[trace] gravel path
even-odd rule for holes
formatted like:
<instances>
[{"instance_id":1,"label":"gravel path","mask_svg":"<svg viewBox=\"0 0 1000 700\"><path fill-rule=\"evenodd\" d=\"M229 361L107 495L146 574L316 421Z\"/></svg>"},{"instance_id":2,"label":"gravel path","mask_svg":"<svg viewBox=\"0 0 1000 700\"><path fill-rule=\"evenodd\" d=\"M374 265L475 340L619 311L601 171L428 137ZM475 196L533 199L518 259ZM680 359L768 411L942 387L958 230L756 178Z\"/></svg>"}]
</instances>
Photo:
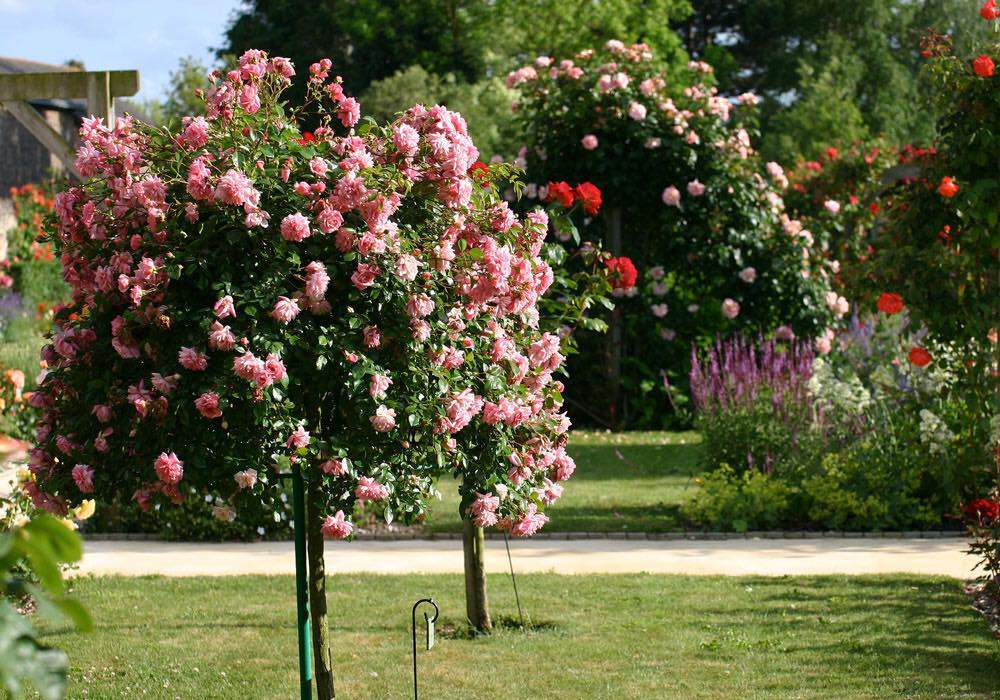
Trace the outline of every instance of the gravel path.
<instances>
[{"instance_id":1,"label":"gravel path","mask_svg":"<svg viewBox=\"0 0 1000 700\"><path fill-rule=\"evenodd\" d=\"M519 540L510 542L516 572L553 572L562 574L631 573L740 575L794 575L903 573L943 575L966 579L977 560L965 553L966 543L960 538L933 539L841 539L682 541L577 540ZM105 540L87 542L79 574L97 574L189 576L199 575L294 574L293 543L285 542L211 544ZM327 567L335 573L370 572L388 574L429 573L462 573L461 541L386 541L328 542ZM486 563L488 572L500 573L508 571L503 541L487 542Z\"/></svg>"}]
</instances>

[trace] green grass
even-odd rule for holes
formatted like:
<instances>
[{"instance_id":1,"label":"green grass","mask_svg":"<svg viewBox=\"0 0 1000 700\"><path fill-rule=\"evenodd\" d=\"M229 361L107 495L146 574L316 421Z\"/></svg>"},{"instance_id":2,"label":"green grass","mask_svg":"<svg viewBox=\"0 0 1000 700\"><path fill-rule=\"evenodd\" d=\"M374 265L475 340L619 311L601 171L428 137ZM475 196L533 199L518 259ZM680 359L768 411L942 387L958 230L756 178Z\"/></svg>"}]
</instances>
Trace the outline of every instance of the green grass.
<instances>
[{"instance_id":1,"label":"green grass","mask_svg":"<svg viewBox=\"0 0 1000 700\"><path fill-rule=\"evenodd\" d=\"M679 505L694 488L691 477L699 471L700 438L697 433L643 432L611 433L580 430L571 434L569 451L578 464L575 474L566 484L564 495L547 510L553 520L546 526L545 531L635 531L658 532L682 529ZM457 532L461 530L457 486L452 482L442 482L439 487L443 497L428 516L425 529L430 532Z\"/></svg>"},{"instance_id":2,"label":"green grass","mask_svg":"<svg viewBox=\"0 0 1000 700\"><path fill-rule=\"evenodd\" d=\"M438 700L520 698L579 700L583 698L781 699L896 698L1000 698L1000 646L967 603L956 579L914 576L755 578L656 576L522 576L518 582L526 610L543 628L528 634L508 628L489 638L471 639L455 632L465 611L461 576L353 576L333 577L330 598L339 699L409 698L409 607L420 597L433 595L442 606L438 645L420 655L422 697ZM292 577L170 578L86 578L76 583L77 593L92 611L98 628L88 635L50 629L44 641L69 650L72 666L71 699L160 698L257 700L298 697ZM489 579L494 616L516 614L510 583L504 576Z\"/></svg>"}]
</instances>

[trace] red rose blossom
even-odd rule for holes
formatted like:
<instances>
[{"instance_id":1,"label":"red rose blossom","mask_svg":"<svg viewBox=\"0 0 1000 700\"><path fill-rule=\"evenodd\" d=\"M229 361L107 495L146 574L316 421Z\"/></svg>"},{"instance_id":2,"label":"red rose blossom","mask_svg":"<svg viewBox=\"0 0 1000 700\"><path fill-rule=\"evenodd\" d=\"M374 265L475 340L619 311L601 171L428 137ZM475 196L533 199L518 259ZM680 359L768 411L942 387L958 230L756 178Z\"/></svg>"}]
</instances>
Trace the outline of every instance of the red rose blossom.
<instances>
[{"instance_id":1,"label":"red rose blossom","mask_svg":"<svg viewBox=\"0 0 1000 700\"><path fill-rule=\"evenodd\" d=\"M877 307L879 311L891 315L898 313L904 309L904 302L901 296L897 294L887 292L880 295L877 302Z\"/></svg>"},{"instance_id":2,"label":"red rose blossom","mask_svg":"<svg viewBox=\"0 0 1000 700\"><path fill-rule=\"evenodd\" d=\"M602 194L599 188L589 182L583 182L575 188L575 194L581 203L585 212L591 216L596 215L600 209L602 204Z\"/></svg>"},{"instance_id":3,"label":"red rose blossom","mask_svg":"<svg viewBox=\"0 0 1000 700\"><path fill-rule=\"evenodd\" d=\"M959 190L959 187L955 181L950 176L946 176L941 179L938 189L939 194L946 198L951 198L955 196Z\"/></svg>"},{"instance_id":4,"label":"red rose blossom","mask_svg":"<svg viewBox=\"0 0 1000 700\"><path fill-rule=\"evenodd\" d=\"M918 367L924 367L931 363L933 358L927 350L921 347L913 347L909 352L908 357L909 361L914 365Z\"/></svg>"},{"instance_id":5,"label":"red rose blossom","mask_svg":"<svg viewBox=\"0 0 1000 700\"><path fill-rule=\"evenodd\" d=\"M995 68L994 63L990 57L984 54L979 56L973 60L972 65L974 73L978 76L986 78L994 76Z\"/></svg>"},{"instance_id":6,"label":"red rose blossom","mask_svg":"<svg viewBox=\"0 0 1000 700\"><path fill-rule=\"evenodd\" d=\"M605 265L609 273L613 289L628 289L634 286L637 280L637 271L631 259L625 256L615 258L611 258L605 261Z\"/></svg>"},{"instance_id":7,"label":"red rose blossom","mask_svg":"<svg viewBox=\"0 0 1000 700\"><path fill-rule=\"evenodd\" d=\"M987 0L981 7L979 13L984 20L991 21L1000 17L1000 8L998 8L994 0Z\"/></svg>"},{"instance_id":8,"label":"red rose blossom","mask_svg":"<svg viewBox=\"0 0 1000 700\"><path fill-rule=\"evenodd\" d=\"M574 190L566 181L554 183L550 182L548 185L547 201L552 201L557 200L562 207L569 209L572 205L574 201Z\"/></svg>"},{"instance_id":9,"label":"red rose blossom","mask_svg":"<svg viewBox=\"0 0 1000 700\"><path fill-rule=\"evenodd\" d=\"M984 520L994 520L1000 517L1000 502L985 498L981 498L972 501L965 506L964 511L968 517L977 519L981 522Z\"/></svg>"}]
</instances>

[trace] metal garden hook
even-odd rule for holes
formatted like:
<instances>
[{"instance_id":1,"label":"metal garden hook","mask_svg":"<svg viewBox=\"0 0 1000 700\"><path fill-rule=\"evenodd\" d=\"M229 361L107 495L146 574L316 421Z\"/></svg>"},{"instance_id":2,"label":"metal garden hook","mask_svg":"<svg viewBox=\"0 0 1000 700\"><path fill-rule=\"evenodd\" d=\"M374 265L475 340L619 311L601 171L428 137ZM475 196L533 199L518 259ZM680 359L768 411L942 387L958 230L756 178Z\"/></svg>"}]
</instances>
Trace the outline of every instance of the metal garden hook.
<instances>
[{"instance_id":1,"label":"metal garden hook","mask_svg":"<svg viewBox=\"0 0 1000 700\"><path fill-rule=\"evenodd\" d=\"M429 617L427 612L423 613L426 626L426 649L429 650L434 646L434 624L438 618L440 613L439 607L432 598L425 598L417 601L412 608L412 644L413 666L413 694L414 700L418 700L417 648L417 635L416 631L417 617L417 610L421 604L428 604L434 607L434 612L433 617Z\"/></svg>"}]
</instances>

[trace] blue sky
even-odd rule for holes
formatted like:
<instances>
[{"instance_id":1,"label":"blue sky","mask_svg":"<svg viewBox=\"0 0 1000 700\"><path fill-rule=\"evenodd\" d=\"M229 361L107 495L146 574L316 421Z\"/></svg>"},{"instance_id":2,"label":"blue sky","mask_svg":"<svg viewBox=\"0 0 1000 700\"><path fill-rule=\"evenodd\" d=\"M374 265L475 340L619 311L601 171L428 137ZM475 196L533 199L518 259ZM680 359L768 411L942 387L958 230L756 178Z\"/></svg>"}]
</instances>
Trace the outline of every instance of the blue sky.
<instances>
[{"instance_id":1,"label":"blue sky","mask_svg":"<svg viewBox=\"0 0 1000 700\"><path fill-rule=\"evenodd\" d=\"M243 3L237 0L0 0L0 55L58 64L70 59L82 60L88 69L138 69L140 73L140 99L157 98L163 94L170 73L182 56L193 56L208 64L213 60L213 48L220 45L231 13Z\"/></svg>"}]
</instances>

